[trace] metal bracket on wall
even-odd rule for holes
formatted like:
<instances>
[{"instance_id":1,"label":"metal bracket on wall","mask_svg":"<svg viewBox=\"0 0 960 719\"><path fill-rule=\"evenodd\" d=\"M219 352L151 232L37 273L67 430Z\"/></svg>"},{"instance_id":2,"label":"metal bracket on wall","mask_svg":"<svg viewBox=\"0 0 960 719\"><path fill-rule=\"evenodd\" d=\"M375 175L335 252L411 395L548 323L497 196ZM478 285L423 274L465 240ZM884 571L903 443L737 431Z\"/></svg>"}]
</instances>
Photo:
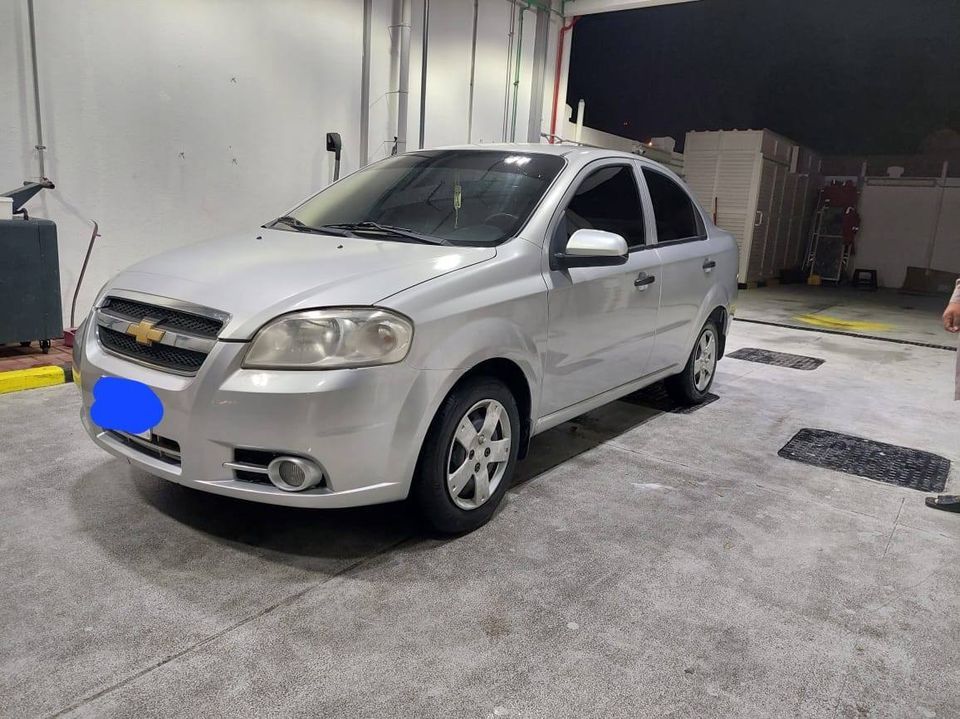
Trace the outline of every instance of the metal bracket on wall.
<instances>
[{"instance_id":1,"label":"metal bracket on wall","mask_svg":"<svg viewBox=\"0 0 960 719\"><path fill-rule=\"evenodd\" d=\"M43 189L55 189L54 183L45 177L37 182L26 182L20 187L1 193L0 196L8 197L13 199L12 213L16 214L20 213L26 215L26 210L22 208L24 204Z\"/></svg>"}]
</instances>

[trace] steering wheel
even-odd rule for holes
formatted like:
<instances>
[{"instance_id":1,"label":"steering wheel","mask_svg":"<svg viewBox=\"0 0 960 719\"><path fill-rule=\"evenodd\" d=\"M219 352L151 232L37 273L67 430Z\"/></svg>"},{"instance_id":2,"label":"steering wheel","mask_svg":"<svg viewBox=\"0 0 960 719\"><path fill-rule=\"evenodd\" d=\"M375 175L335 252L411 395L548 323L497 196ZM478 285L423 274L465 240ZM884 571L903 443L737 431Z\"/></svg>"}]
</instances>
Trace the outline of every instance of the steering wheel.
<instances>
[{"instance_id":1,"label":"steering wheel","mask_svg":"<svg viewBox=\"0 0 960 719\"><path fill-rule=\"evenodd\" d=\"M499 212L490 215L484 219L483 224L495 226L505 231L509 229L519 221L519 217L515 215L505 212Z\"/></svg>"}]
</instances>

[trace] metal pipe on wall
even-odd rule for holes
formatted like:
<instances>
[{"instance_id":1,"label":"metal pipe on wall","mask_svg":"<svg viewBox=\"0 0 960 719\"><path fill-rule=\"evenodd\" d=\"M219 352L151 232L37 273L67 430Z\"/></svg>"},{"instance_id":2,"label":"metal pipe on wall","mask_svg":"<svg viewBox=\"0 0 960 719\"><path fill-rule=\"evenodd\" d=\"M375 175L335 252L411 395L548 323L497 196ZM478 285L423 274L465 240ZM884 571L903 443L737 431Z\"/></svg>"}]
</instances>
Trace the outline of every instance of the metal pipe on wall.
<instances>
[{"instance_id":1,"label":"metal pipe on wall","mask_svg":"<svg viewBox=\"0 0 960 719\"><path fill-rule=\"evenodd\" d=\"M369 162L369 126L370 92L371 33L372 15L372 0L363 0L362 24L363 22L362 39L361 77L360 138L359 166L364 167Z\"/></svg>"},{"instance_id":2,"label":"metal pipe on wall","mask_svg":"<svg viewBox=\"0 0 960 719\"><path fill-rule=\"evenodd\" d=\"M46 178L44 153L46 149L43 138L39 84L34 4L34 0L28 0L28 17L34 91L35 117L37 140L35 148L38 152L39 169L41 178Z\"/></svg>"},{"instance_id":3,"label":"metal pipe on wall","mask_svg":"<svg viewBox=\"0 0 960 719\"><path fill-rule=\"evenodd\" d=\"M409 85L409 60L411 21L410 0L392 0L391 22L388 28L390 39L390 63L388 101L387 107L388 113L387 125L389 134L385 141L391 145L390 155L405 150Z\"/></svg>"},{"instance_id":4,"label":"metal pipe on wall","mask_svg":"<svg viewBox=\"0 0 960 719\"><path fill-rule=\"evenodd\" d=\"M513 50L517 12L511 4L510 13L510 22L508 34L507 55L504 98L504 111L503 118L502 139L505 143L508 139L509 116L510 104L510 84L512 72Z\"/></svg>"},{"instance_id":5,"label":"metal pipe on wall","mask_svg":"<svg viewBox=\"0 0 960 719\"><path fill-rule=\"evenodd\" d=\"M578 21L580 17L573 17L569 23L563 24L559 32L557 48L557 53L554 77L554 83L549 142L554 144L557 131L559 104L559 98L560 80L562 68L566 33L570 31ZM563 131L563 125L561 125L561 134Z\"/></svg>"},{"instance_id":6,"label":"metal pipe on wall","mask_svg":"<svg viewBox=\"0 0 960 719\"><path fill-rule=\"evenodd\" d=\"M508 3L528 9L535 8L543 9L552 14L558 15L559 19L567 16L562 11L554 9L550 0L506 0ZM572 0L562 0L561 5L570 1Z\"/></svg>"},{"instance_id":7,"label":"metal pipe on wall","mask_svg":"<svg viewBox=\"0 0 960 719\"><path fill-rule=\"evenodd\" d=\"M516 142L516 126L518 98L520 79L524 13L526 12L527 8L520 8L517 29L517 35L516 44L517 48L514 72L513 91L510 132L510 142Z\"/></svg>"},{"instance_id":8,"label":"metal pipe on wall","mask_svg":"<svg viewBox=\"0 0 960 719\"><path fill-rule=\"evenodd\" d=\"M542 129L544 86L549 40L550 13L548 8L538 7L536 14L535 40L533 54L533 62L528 120L527 142L535 143L539 142Z\"/></svg>"},{"instance_id":9,"label":"metal pipe on wall","mask_svg":"<svg viewBox=\"0 0 960 719\"><path fill-rule=\"evenodd\" d=\"M399 0L401 5L401 20L399 28L400 34L400 54L398 92L397 140L396 145L398 152L405 152L407 139L409 84L410 38L412 24L411 19L411 0Z\"/></svg>"},{"instance_id":10,"label":"metal pipe on wall","mask_svg":"<svg viewBox=\"0 0 960 719\"><path fill-rule=\"evenodd\" d=\"M429 30L430 0L423 0L423 21L422 34L421 67L420 107L419 130L419 146L422 150L425 140L425 118L427 83L428 48Z\"/></svg>"},{"instance_id":11,"label":"metal pipe on wall","mask_svg":"<svg viewBox=\"0 0 960 719\"><path fill-rule=\"evenodd\" d=\"M472 142L472 132L475 82L476 57L478 30L478 22L479 0L474 0L471 58L468 109L467 140L468 144Z\"/></svg>"},{"instance_id":12,"label":"metal pipe on wall","mask_svg":"<svg viewBox=\"0 0 960 719\"><path fill-rule=\"evenodd\" d=\"M585 112L585 99L580 99L578 103L575 133L575 143L581 143L582 131L584 126Z\"/></svg>"}]
</instances>

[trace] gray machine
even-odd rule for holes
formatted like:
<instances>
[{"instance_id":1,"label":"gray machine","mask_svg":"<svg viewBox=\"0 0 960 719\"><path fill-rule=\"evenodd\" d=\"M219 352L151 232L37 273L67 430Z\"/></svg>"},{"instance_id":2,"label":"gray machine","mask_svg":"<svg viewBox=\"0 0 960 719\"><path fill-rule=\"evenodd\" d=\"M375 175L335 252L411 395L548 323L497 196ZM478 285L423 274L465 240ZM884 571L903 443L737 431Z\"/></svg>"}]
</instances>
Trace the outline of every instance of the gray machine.
<instances>
[{"instance_id":1,"label":"gray machine","mask_svg":"<svg viewBox=\"0 0 960 719\"><path fill-rule=\"evenodd\" d=\"M22 216L9 220L0 220L0 344L20 342L24 347L37 340L44 352L49 351L51 339L63 336L57 232L55 223L49 220L30 218L23 206L37 192L55 186L48 179L37 183L29 183L1 195L13 198L13 213Z\"/></svg>"}]
</instances>

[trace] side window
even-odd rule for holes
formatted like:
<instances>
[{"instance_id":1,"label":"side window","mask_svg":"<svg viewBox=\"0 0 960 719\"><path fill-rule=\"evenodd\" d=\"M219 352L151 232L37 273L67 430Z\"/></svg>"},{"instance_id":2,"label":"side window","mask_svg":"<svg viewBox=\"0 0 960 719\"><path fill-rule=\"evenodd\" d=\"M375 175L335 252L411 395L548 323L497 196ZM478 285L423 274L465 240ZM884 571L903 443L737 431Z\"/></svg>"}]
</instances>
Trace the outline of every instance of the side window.
<instances>
[{"instance_id":1,"label":"side window","mask_svg":"<svg viewBox=\"0 0 960 719\"><path fill-rule=\"evenodd\" d=\"M651 197L657 231L658 242L664 242L701 237L703 233L694 205L688 195L676 182L661 173L644 168L643 172Z\"/></svg>"},{"instance_id":2,"label":"side window","mask_svg":"<svg viewBox=\"0 0 960 719\"><path fill-rule=\"evenodd\" d=\"M601 168L590 173L580 184L564 212L561 228L567 239L578 229L598 229L622 235L631 249L644 245L644 222L640 197L632 167L616 165Z\"/></svg>"}]
</instances>

